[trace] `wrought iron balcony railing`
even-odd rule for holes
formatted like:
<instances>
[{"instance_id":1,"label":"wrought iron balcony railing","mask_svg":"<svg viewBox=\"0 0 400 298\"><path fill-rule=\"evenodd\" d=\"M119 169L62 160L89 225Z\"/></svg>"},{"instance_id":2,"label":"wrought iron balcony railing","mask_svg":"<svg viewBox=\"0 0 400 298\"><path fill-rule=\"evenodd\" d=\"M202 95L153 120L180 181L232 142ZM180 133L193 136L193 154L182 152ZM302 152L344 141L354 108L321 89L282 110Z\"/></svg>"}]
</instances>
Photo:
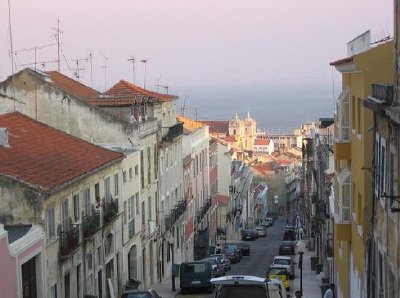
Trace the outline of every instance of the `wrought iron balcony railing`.
<instances>
[{"instance_id":1,"label":"wrought iron balcony railing","mask_svg":"<svg viewBox=\"0 0 400 298\"><path fill-rule=\"evenodd\" d=\"M83 217L82 224L83 234L83 238L86 239L93 237L96 232L101 228L100 223L100 213L99 211L95 211L92 215L86 216Z\"/></svg>"},{"instance_id":2,"label":"wrought iron balcony railing","mask_svg":"<svg viewBox=\"0 0 400 298\"><path fill-rule=\"evenodd\" d=\"M79 231L79 226L74 226L68 231L64 231L60 232L60 256L61 258L70 256L79 246L80 241L79 236L80 238Z\"/></svg>"},{"instance_id":3,"label":"wrought iron balcony railing","mask_svg":"<svg viewBox=\"0 0 400 298\"><path fill-rule=\"evenodd\" d=\"M112 198L110 202L105 202L103 205L103 218L105 226L107 224L113 223L112 222L117 218L118 214L118 199L114 199L113 201Z\"/></svg>"}]
</instances>

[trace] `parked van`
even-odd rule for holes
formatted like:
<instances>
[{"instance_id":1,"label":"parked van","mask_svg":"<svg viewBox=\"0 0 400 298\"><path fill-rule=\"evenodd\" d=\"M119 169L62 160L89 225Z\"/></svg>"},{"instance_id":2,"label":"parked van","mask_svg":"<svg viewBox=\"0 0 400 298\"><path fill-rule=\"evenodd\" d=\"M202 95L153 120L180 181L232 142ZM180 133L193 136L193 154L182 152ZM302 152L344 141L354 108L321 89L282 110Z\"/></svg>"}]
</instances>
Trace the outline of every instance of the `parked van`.
<instances>
[{"instance_id":1,"label":"parked van","mask_svg":"<svg viewBox=\"0 0 400 298\"><path fill-rule=\"evenodd\" d=\"M180 286L182 294L183 294L189 290L193 290L206 289L212 290L213 286L210 281L213 277L213 272L210 261L195 261L193 262L186 262L181 264L180 269Z\"/></svg>"}]
</instances>

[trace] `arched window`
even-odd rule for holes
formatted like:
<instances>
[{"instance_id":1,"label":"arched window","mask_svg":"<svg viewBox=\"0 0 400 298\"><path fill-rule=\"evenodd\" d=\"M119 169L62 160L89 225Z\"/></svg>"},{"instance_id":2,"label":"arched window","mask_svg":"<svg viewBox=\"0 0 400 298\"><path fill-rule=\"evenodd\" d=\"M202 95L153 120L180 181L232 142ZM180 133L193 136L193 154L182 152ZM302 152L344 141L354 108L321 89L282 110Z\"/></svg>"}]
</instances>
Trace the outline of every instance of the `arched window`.
<instances>
[{"instance_id":1,"label":"arched window","mask_svg":"<svg viewBox=\"0 0 400 298\"><path fill-rule=\"evenodd\" d=\"M129 251L128 256L128 273L129 279L138 279L137 274L137 249L136 245L133 245Z\"/></svg>"}]
</instances>

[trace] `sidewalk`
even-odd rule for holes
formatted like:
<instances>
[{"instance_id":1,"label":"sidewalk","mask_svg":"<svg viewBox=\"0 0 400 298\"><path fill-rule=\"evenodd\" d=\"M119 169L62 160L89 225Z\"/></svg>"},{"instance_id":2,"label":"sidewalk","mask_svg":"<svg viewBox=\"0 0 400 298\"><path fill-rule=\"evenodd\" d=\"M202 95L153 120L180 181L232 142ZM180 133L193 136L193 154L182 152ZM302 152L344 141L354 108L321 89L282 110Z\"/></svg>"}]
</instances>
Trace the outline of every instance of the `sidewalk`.
<instances>
[{"instance_id":1,"label":"sidewalk","mask_svg":"<svg viewBox=\"0 0 400 298\"><path fill-rule=\"evenodd\" d=\"M311 260L310 258L315 256L315 252L307 250L306 246L306 242L304 240L300 240L297 242L295 262L297 263L295 270L295 278L291 285L290 293L291 297L295 297L295 292L300 289L300 270L298 267L299 256L298 251L304 251L303 257L302 274L303 298L322 298L321 287L320 287L322 283L319 275L316 274L316 272L311 270Z\"/></svg>"},{"instance_id":2,"label":"sidewalk","mask_svg":"<svg viewBox=\"0 0 400 298\"><path fill-rule=\"evenodd\" d=\"M172 282L171 278L169 278L164 281L160 283L158 283L150 287L153 289L158 293L158 295L164 298L174 298L180 291L180 286L179 282L180 282L179 278L175 278L175 285L176 291L172 291Z\"/></svg>"}]
</instances>

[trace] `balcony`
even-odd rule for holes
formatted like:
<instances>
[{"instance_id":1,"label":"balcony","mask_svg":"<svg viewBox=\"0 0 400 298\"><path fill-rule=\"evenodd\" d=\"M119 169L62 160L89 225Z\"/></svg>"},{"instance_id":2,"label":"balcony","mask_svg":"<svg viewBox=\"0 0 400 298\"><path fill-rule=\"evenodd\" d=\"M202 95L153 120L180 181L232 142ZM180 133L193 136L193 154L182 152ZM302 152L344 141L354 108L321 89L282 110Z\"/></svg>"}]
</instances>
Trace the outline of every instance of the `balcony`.
<instances>
[{"instance_id":1,"label":"balcony","mask_svg":"<svg viewBox=\"0 0 400 298\"><path fill-rule=\"evenodd\" d=\"M118 199L114 199L113 201L112 198L110 202L105 202L103 205L103 219L104 225L112 223L118 216Z\"/></svg>"},{"instance_id":2,"label":"balcony","mask_svg":"<svg viewBox=\"0 0 400 298\"><path fill-rule=\"evenodd\" d=\"M181 122L178 123L168 128L168 131L164 137L163 135L163 141L171 141L179 136L183 134L183 123Z\"/></svg>"},{"instance_id":3,"label":"balcony","mask_svg":"<svg viewBox=\"0 0 400 298\"><path fill-rule=\"evenodd\" d=\"M60 232L60 257L63 258L67 257L74 253L74 252L79 246L79 226L76 226L65 232Z\"/></svg>"},{"instance_id":4,"label":"balcony","mask_svg":"<svg viewBox=\"0 0 400 298\"><path fill-rule=\"evenodd\" d=\"M101 228L100 223L100 213L101 212L97 211L92 214L93 215L88 216L84 216L82 221L83 237L85 239L89 239L94 236L97 231Z\"/></svg>"},{"instance_id":5,"label":"balcony","mask_svg":"<svg viewBox=\"0 0 400 298\"><path fill-rule=\"evenodd\" d=\"M203 219L207 213L211 206L211 198L209 198L203 206L199 212L197 212L196 219L197 224L199 224Z\"/></svg>"},{"instance_id":6,"label":"balcony","mask_svg":"<svg viewBox=\"0 0 400 298\"><path fill-rule=\"evenodd\" d=\"M172 209L170 214L165 217L164 222L166 231L170 229L179 219L184 213L185 212L187 207L187 203L185 199L183 199Z\"/></svg>"},{"instance_id":7,"label":"balcony","mask_svg":"<svg viewBox=\"0 0 400 298\"><path fill-rule=\"evenodd\" d=\"M393 102L393 97L394 99L393 92L393 85L381 84L372 84L372 97L384 101L386 105L391 105Z\"/></svg>"}]
</instances>

